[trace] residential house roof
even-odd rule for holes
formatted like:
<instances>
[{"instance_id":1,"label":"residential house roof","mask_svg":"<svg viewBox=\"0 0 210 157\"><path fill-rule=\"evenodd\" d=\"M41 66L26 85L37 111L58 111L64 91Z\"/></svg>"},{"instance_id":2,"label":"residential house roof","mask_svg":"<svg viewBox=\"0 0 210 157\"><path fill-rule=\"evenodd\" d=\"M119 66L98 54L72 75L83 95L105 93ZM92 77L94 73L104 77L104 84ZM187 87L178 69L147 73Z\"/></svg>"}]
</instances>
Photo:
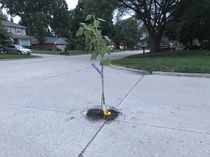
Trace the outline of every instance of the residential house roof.
<instances>
[{"instance_id":1,"label":"residential house roof","mask_svg":"<svg viewBox=\"0 0 210 157\"><path fill-rule=\"evenodd\" d=\"M5 26L7 26L19 28L25 28L26 30L27 27L14 23L7 20L2 20L2 24Z\"/></svg>"},{"instance_id":2,"label":"residential house roof","mask_svg":"<svg viewBox=\"0 0 210 157\"><path fill-rule=\"evenodd\" d=\"M31 39L31 37L27 35L12 35L10 36L14 39Z\"/></svg>"}]
</instances>

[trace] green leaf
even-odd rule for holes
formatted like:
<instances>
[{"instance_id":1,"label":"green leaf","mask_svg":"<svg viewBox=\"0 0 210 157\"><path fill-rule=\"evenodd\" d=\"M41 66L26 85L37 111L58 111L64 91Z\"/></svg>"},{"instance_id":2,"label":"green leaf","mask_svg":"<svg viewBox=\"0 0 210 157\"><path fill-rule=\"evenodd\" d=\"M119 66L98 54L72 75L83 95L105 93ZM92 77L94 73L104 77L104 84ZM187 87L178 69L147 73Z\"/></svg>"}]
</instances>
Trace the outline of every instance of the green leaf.
<instances>
[{"instance_id":1,"label":"green leaf","mask_svg":"<svg viewBox=\"0 0 210 157\"><path fill-rule=\"evenodd\" d=\"M86 46L89 41L89 38L86 38L85 40L85 44Z\"/></svg>"},{"instance_id":2,"label":"green leaf","mask_svg":"<svg viewBox=\"0 0 210 157\"><path fill-rule=\"evenodd\" d=\"M100 21L106 22L105 21L105 20L101 18L96 18Z\"/></svg>"},{"instance_id":3,"label":"green leaf","mask_svg":"<svg viewBox=\"0 0 210 157\"><path fill-rule=\"evenodd\" d=\"M98 52L96 51L94 51L91 56L91 60L96 60L97 56L98 56Z\"/></svg>"},{"instance_id":4,"label":"green leaf","mask_svg":"<svg viewBox=\"0 0 210 157\"><path fill-rule=\"evenodd\" d=\"M96 44L97 40L96 39L92 39L93 44Z\"/></svg>"},{"instance_id":5,"label":"green leaf","mask_svg":"<svg viewBox=\"0 0 210 157\"><path fill-rule=\"evenodd\" d=\"M105 40L110 44L111 42L110 38L108 36L104 36Z\"/></svg>"},{"instance_id":6,"label":"green leaf","mask_svg":"<svg viewBox=\"0 0 210 157\"><path fill-rule=\"evenodd\" d=\"M92 15L88 15L85 20L86 21L90 19L91 19Z\"/></svg>"},{"instance_id":7,"label":"green leaf","mask_svg":"<svg viewBox=\"0 0 210 157\"><path fill-rule=\"evenodd\" d=\"M101 59L101 60L100 64L104 66L107 65L111 64L111 60L108 58L105 58Z\"/></svg>"},{"instance_id":8,"label":"green leaf","mask_svg":"<svg viewBox=\"0 0 210 157\"><path fill-rule=\"evenodd\" d=\"M99 27L100 23L100 21L99 20L95 20L93 23L95 27Z\"/></svg>"},{"instance_id":9,"label":"green leaf","mask_svg":"<svg viewBox=\"0 0 210 157\"><path fill-rule=\"evenodd\" d=\"M109 47L107 47L106 52L108 54L112 53L111 52L111 48Z\"/></svg>"},{"instance_id":10,"label":"green leaf","mask_svg":"<svg viewBox=\"0 0 210 157\"><path fill-rule=\"evenodd\" d=\"M88 38L90 34L90 31L89 30L85 30L84 33L85 37Z\"/></svg>"},{"instance_id":11,"label":"green leaf","mask_svg":"<svg viewBox=\"0 0 210 157\"><path fill-rule=\"evenodd\" d=\"M80 36L84 34L83 33L84 29L81 27L80 27L76 34L76 36Z\"/></svg>"},{"instance_id":12,"label":"green leaf","mask_svg":"<svg viewBox=\"0 0 210 157\"><path fill-rule=\"evenodd\" d=\"M104 59L104 54L102 50L100 51L99 49L99 53L102 59L103 57Z\"/></svg>"},{"instance_id":13,"label":"green leaf","mask_svg":"<svg viewBox=\"0 0 210 157\"><path fill-rule=\"evenodd\" d=\"M90 51L92 50L93 44L91 40L87 45L87 50Z\"/></svg>"}]
</instances>

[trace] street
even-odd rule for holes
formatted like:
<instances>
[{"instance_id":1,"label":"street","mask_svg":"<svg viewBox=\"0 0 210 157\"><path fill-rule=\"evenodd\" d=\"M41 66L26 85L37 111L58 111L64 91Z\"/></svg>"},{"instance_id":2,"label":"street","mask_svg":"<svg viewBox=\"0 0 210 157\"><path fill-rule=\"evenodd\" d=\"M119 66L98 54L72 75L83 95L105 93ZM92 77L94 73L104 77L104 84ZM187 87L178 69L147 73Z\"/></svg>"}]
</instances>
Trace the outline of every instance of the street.
<instances>
[{"instance_id":1,"label":"street","mask_svg":"<svg viewBox=\"0 0 210 157\"><path fill-rule=\"evenodd\" d=\"M6 60L0 61L0 73L1 71L0 83L0 157L101 157L105 156L110 157L125 157L129 156L134 157L210 157L210 78L166 76L158 75L142 75L136 72L115 67L106 66L104 70L105 82L105 94L107 106L116 108L120 113L119 117L114 121L110 122L100 121L91 121L87 120L85 115L88 109L100 107L101 99L101 81L100 76L97 72L91 65L92 62L99 66L99 61L90 61L90 55L68 56L63 56L43 55L43 58L14 60ZM125 51L111 54L111 59L116 59L133 54L141 53L141 51Z\"/></svg>"}]
</instances>

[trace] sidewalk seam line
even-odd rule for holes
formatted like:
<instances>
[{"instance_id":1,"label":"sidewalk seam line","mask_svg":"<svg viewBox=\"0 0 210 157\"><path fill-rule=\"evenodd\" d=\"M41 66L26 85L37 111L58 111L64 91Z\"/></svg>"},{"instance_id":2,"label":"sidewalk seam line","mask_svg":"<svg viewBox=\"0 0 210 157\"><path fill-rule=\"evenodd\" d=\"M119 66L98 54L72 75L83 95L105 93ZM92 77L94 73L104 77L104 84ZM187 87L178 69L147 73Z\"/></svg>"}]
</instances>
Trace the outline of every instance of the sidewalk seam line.
<instances>
[{"instance_id":1,"label":"sidewalk seam line","mask_svg":"<svg viewBox=\"0 0 210 157\"><path fill-rule=\"evenodd\" d=\"M63 113L67 113L68 115L68 112L56 110L52 110L48 109L35 107L31 106L27 106L15 104L8 103L0 102L1 103L4 105L6 105L18 107L32 109L40 110L47 111L56 112Z\"/></svg>"},{"instance_id":2,"label":"sidewalk seam line","mask_svg":"<svg viewBox=\"0 0 210 157\"><path fill-rule=\"evenodd\" d=\"M126 123L133 124L137 124L138 125L152 127L156 128L169 129L167 130L181 131L186 132L199 134L210 135L210 133L206 132L204 132L189 130L179 129L166 127L162 126L151 125L142 123L131 122L125 121L117 120L115 121Z\"/></svg>"},{"instance_id":3,"label":"sidewalk seam line","mask_svg":"<svg viewBox=\"0 0 210 157\"><path fill-rule=\"evenodd\" d=\"M119 107L127 97L137 85L143 78L145 75L143 75L134 85L128 92L117 106L118 109Z\"/></svg>"},{"instance_id":4,"label":"sidewalk seam line","mask_svg":"<svg viewBox=\"0 0 210 157\"><path fill-rule=\"evenodd\" d=\"M91 139L85 147L78 156L79 157L83 157L83 154L88 147L98 134L105 125L106 123L105 121L96 133Z\"/></svg>"}]
</instances>

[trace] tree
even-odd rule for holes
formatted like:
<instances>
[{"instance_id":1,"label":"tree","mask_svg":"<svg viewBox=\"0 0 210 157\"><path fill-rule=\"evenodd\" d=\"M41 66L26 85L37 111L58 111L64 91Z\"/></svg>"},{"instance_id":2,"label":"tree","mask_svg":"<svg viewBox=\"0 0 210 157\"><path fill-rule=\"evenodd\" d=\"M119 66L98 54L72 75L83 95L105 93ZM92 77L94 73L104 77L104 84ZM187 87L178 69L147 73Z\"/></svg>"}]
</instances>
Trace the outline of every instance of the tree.
<instances>
[{"instance_id":1,"label":"tree","mask_svg":"<svg viewBox=\"0 0 210 157\"><path fill-rule=\"evenodd\" d=\"M4 45L5 44L13 42L12 41L10 35L6 30L2 24L1 20L0 22L0 44Z\"/></svg>"},{"instance_id":2,"label":"tree","mask_svg":"<svg viewBox=\"0 0 210 157\"><path fill-rule=\"evenodd\" d=\"M1 8L4 8L8 11L6 12L12 16L20 16L22 24L26 26L27 26L27 31L30 36L31 34L31 28L35 20L34 17L37 13L42 13L46 16L45 19L46 20L50 19L53 10L52 7L53 4L52 0L45 0L46 1L40 0L15 0L17 1L11 0L1 0L1 4L2 4ZM56 0L53 0L54 1Z\"/></svg>"},{"instance_id":3,"label":"tree","mask_svg":"<svg viewBox=\"0 0 210 157\"><path fill-rule=\"evenodd\" d=\"M99 10L101 12L105 11L103 12L107 13L110 7L110 11L112 10L112 14L114 10L114 9L118 8L120 13L122 12L126 12L126 13L130 12L135 14L135 18L143 21L144 24L147 29L149 36L150 48L150 52L154 52L158 49L159 49L161 39L163 35L166 25L172 21L171 18L174 12L174 10L180 2L180 0L114 0L110 2L109 0L98 1L92 0L84 0L87 1L92 5L89 5L89 10L90 8ZM111 2L110 6L109 8L109 2L110 4Z\"/></svg>"},{"instance_id":4,"label":"tree","mask_svg":"<svg viewBox=\"0 0 210 157\"><path fill-rule=\"evenodd\" d=\"M40 47L41 47L41 46L46 40L46 33L47 35L46 31L47 25L43 22L45 17L45 15L44 15L40 13L36 15L36 19L37 19L34 24L32 28L33 32L32 35L33 33L33 35L37 40Z\"/></svg>"},{"instance_id":5,"label":"tree","mask_svg":"<svg viewBox=\"0 0 210 157\"><path fill-rule=\"evenodd\" d=\"M150 52L154 52L159 49L161 39L163 35L166 25L171 22L171 16L173 15L173 11L179 2L179 0L119 0L119 4L121 8L126 10L130 10L134 12L137 19L142 20L144 24L147 29L149 36Z\"/></svg>"},{"instance_id":6,"label":"tree","mask_svg":"<svg viewBox=\"0 0 210 157\"><path fill-rule=\"evenodd\" d=\"M115 25L116 33L114 40L117 45L120 45L122 43L129 48L133 48L140 40L141 34L141 29L138 24L136 20L132 18L128 18L128 19L118 21Z\"/></svg>"},{"instance_id":7,"label":"tree","mask_svg":"<svg viewBox=\"0 0 210 157\"><path fill-rule=\"evenodd\" d=\"M177 29L178 25L177 22L178 24L177 20L175 20L173 21L167 25L166 24L165 32L166 33L164 33L167 38L171 41L178 41L178 33Z\"/></svg>"},{"instance_id":8,"label":"tree","mask_svg":"<svg viewBox=\"0 0 210 157\"><path fill-rule=\"evenodd\" d=\"M70 14L68 10L68 6L65 0L57 0L52 2L56 3L52 5L53 9L52 15L50 21L50 27L51 27L53 32L56 37L63 37L70 38Z\"/></svg>"},{"instance_id":9,"label":"tree","mask_svg":"<svg viewBox=\"0 0 210 157\"><path fill-rule=\"evenodd\" d=\"M10 34L11 33L8 33L4 26L3 27L2 20L5 20L5 17L1 11L0 13L0 44L4 45L5 44L13 42L12 41Z\"/></svg>"},{"instance_id":10,"label":"tree","mask_svg":"<svg viewBox=\"0 0 210 157\"><path fill-rule=\"evenodd\" d=\"M175 18L178 19L177 23L177 31L179 40L185 44L190 43L192 44L193 40L194 39L198 39L201 41L206 40L206 39L210 40L210 30L208 29L210 26L210 1L208 0L202 0L198 1L194 0L182 0L179 6L178 5L179 12L175 12Z\"/></svg>"},{"instance_id":11,"label":"tree","mask_svg":"<svg viewBox=\"0 0 210 157\"><path fill-rule=\"evenodd\" d=\"M75 9L71 10L70 9L69 15L70 13L70 27L71 41L73 42L72 44L74 45L74 49L84 49L85 45L84 44L84 38L83 36L77 37L76 38L76 34L80 26L80 22L85 22L86 14L85 16L84 9L84 4L83 0L79 0L77 5Z\"/></svg>"},{"instance_id":12,"label":"tree","mask_svg":"<svg viewBox=\"0 0 210 157\"><path fill-rule=\"evenodd\" d=\"M111 38L113 38L116 32L115 33L114 25L112 19L113 21L113 11L116 7L117 2L116 0L108 1L110 0L94 1L93 3L93 0L82 0L84 4L84 14L86 15L91 14L97 16L95 17L100 17L106 21L102 23L101 24L100 28L102 35L106 35L110 37Z\"/></svg>"},{"instance_id":13,"label":"tree","mask_svg":"<svg viewBox=\"0 0 210 157\"><path fill-rule=\"evenodd\" d=\"M7 20L8 18L8 17L5 13L4 14L0 8L0 10L0 20Z\"/></svg>"}]
</instances>

